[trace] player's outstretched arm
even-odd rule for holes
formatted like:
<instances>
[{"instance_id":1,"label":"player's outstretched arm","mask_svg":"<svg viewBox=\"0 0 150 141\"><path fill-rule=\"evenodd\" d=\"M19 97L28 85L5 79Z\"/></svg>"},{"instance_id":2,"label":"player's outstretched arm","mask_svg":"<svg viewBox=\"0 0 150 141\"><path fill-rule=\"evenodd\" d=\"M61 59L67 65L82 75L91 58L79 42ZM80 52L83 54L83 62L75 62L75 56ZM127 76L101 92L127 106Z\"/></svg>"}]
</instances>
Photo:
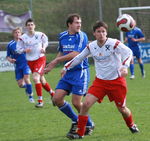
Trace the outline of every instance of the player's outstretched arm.
<instances>
[{"instance_id":1,"label":"player's outstretched arm","mask_svg":"<svg viewBox=\"0 0 150 141\"><path fill-rule=\"evenodd\" d=\"M79 64L89 55L90 55L90 52L88 48L86 47L82 52L75 57L70 61L65 64L64 66L64 70L68 70L74 67Z\"/></svg>"}]
</instances>

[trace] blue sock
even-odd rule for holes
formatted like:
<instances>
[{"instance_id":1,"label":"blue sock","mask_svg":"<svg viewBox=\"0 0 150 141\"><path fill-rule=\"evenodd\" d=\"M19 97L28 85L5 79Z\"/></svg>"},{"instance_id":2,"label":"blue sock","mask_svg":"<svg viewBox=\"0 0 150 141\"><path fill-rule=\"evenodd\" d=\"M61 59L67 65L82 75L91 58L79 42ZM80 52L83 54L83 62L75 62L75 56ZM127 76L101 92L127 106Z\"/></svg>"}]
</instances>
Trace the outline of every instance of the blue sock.
<instances>
[{"instance_id":1,"label":"blue sock","mask_svg":"<svg viewBox=\"0 0 150 141\"><path fill-rule=\"evenodd\" d=\"M131 75L134 75L134 64L130 64L130 71Z\"/></svg>"},{"instance_id":2,"label":"blue sock","mask_svg":"<svg viewBox=\"0 0 150 141\"><path fill-rule=\"evenodd\" d=\"M28 93L31 97L32 91L32 84L26 84L26 89L27 95Z\"/></svg>"},{"instance_id":3,"label":"blue sock","mask_svg":"<svg viewBox=\"0 0 150 141\"><path fill-rule=\"evenodd\" d=\"M144 75L144 67L143 63L141 64L139 64L141 70L141 74Z\"/></svg>"},{"instance_id":4,"label":"blue sock","mask_svg":"<svg viewBox=\"0 0 150 141\"><path fill-rule=\"evenodd\" d=\"M88 116L88 120L86 126L93 126L93 123L90 117L91 116Z\"/></svg>"},{"instance_id":5,"label":"blue sock","mask_svg":"<svg viewBox=\"0 0 150 141\"><path fill-rule=\"evenodd\" d=\"M71 106L68 102L65 102L63 106L58 109L60 110L68 117L74 122L77 122L78 117L74 111L73 110Z\"/></svg>"}]
</instances>

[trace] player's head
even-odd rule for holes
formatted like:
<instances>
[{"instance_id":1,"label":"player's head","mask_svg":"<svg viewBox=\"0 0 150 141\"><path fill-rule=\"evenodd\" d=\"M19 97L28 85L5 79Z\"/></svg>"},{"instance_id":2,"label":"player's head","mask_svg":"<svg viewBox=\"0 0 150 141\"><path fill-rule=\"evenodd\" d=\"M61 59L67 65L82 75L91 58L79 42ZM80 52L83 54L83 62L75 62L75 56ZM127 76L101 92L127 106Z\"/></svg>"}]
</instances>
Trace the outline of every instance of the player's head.
<instances>
[{"instance_id":1,"label":"player's head","mask_svg":"<svg viewBox=\"0 0 150 141\"><path fill-rule=\"evenodd\" d=\"M29 32L33 32L35 28L35 24L33 18L32 20L31 18L27 20L25 24L27 29Z\"/></svg>"},{"instance_id":2,"label":"player's head","mask_svg":"<svg viewBox=\"0 0 150 141\"><path fill-rule=\"evenodd\" d=\"M81 18L79 14L75 13L71 14L69 14L67 20L66 19L66 24L69 30L69 32L71 32L73 34L80 31L81 27Z\"/></svg>"},{"instance_id":3,"label":"player's head","mask_svg":"<svg viewBox=\"0 0 150 141\"><path fill-rule=\"evenodd\" d=\"M107 30L108 30L108 26L105 22L101 21L97 21L93 26L93 32L95 32L97 28L103 27Z\"/></svg>"},{"instance_id":4,"label":"player's head","mask_svg":"<svg viewBox=\"0 0 150 141\"><path fill-rule=\"evenodd\" d=\"M108 26L105 22L102 21L98 21L94 24L93 29L93 34L97 40L105 40L107 38L107 34Z\"/></svg>"},{"instance_id":5,"label":"player's head","mask_svg":"<svg viewBox=\"0 0 150 141\"><path fill-rule=\"evenodd\" d=\"M16 28L12 30L12 34L15 40L18 40L19 38L22 34L22 29L20 27L16 27Z\"/></svg>"}]
</instances>

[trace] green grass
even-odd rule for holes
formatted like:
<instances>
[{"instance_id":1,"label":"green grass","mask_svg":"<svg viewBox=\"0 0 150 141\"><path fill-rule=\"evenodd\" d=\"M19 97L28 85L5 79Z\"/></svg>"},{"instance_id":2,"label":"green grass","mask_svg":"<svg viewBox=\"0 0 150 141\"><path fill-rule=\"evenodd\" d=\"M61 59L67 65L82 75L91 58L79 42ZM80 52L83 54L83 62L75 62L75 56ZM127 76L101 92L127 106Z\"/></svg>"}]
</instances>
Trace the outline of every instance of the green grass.
<instances>
[{"instance_id":1,"label":"green grass","mask_svg":"<svg viewBox=\"0 0 150 141\"><path fill-rule=\"evenodd\" d=\"M52 106L49 95L44 91L43 95L45 104L42 109L36 109L33 104L29 103L23 89L18 88L16 83L14 79L14 72L4 72L0 74L0 82L1 80L0 89L0 141L66 141L68 140L65 136L68 131L70 127L71 121L66 118L57 108ZM139 69L137 64L136 67L136 80L130 80L127 78L128 87L127 102L128 107L131 109L136 123L140 129L140 133L135 135L130 133L123 120L120 114L117 110L113 103L110 103L106 97L102 104L95 104L90 111L90 114L96 125L96 127L92 135L93 136L87 136L82 140L89 141L149 141L150 133L150 123L149 119L150 113L149 106L150 108L150 93L149 95L150 87L149 88L150 82L149 80L150 76L149 72L150 68L150 65L146 63L145 67L146 71L146 78L142 80ZM60 77L59 73L61 68L57 67L50 73L45 77L54 89ZM91 66L91 79L94 80L94 75L93 66ZM34 91L34 96L36 100L38 98L35 94L35 88ZM66 100L70 101L70 97L66 97Z\"/></svg>"}]
</instances>

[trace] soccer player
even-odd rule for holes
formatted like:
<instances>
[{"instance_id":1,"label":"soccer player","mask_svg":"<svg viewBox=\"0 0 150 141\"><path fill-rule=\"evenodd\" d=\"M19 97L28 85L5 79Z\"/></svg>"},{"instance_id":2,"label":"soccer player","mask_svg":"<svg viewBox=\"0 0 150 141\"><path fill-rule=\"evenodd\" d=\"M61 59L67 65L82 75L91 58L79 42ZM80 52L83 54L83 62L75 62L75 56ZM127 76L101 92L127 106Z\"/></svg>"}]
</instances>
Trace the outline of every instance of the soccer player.
<instances>
[{"instance_id":1,"label":"soccer player","mask_svg":"<svg viewBox=\"0 0 150 141\"><path fill-rule=\"evenodd\" d=\"M15 74L16 80L18 84L19 87L21 88L25 88L25 91L29 98L29 102L34 103L32 88L32 85L30 79L30 72L31 72L26 60L25 53L19 54L16 52L16 44L19 39L19 38L22 34L22 32L21 28L18 27L16 28L12 31L12 34L14 39L8 43L7 48L7 55L6 57L9 62L14 64L15 70Z\"/></svg>"},{"instance_id":2,"label":"soccer player","mask_svg":"<svg viewBox=\"0 0 150 141\"><path fill-rule=\"evenodd\" d=\"M44 33L35 31L35 24L33 20L31 19L27 19L25 26L26 24L27 33L24 33L20 38L20 39L17 44L17 51L20 53L25 52L26 54L26 58L28 62L28 64L32 72L33 76L33 80L35 84L35 87L38 98L38 102L35 106L38 108L44 107L43 106L43 100L42 91L42 87L48 92L49 92L52 97L54 93L50 86L46 80L43 74L43 71L45 67L46 63L46 61L45 52L48 45L48 39L46 35Z\"/></svg>"},{"instance_id":3,"label":"soccer player","mask_svg":"<svg viewBox=\"0 0 150 141\"><path fill-rule=\"evenodd\" d=\"M72 125L70 130L67 135L68 136L71 134L75 133L76 128L77 124L77 116L76 114L69 103L64 100L65 96L70 94L71 92L72 94L72 103L79 113L82 105L82 98L86 93L88 85L89 79L89 67L87 58L85 58L81 63L74 68L70 70L61 78L56 87L55 95L54 96L52 100L59 109L62 112L68 117L72 120ZM49 63L45 69L45 73L46 73L52 70L58 63L62 62L66 62L70 60L80 53L86 46L88 42L88 39L86 34L80 30L81 28L81 16L75 13L69 15L66 21L66 24L68 28L69 29L59 34L59 52L57 56L54 60ZM92 132L94 127L93 122L92 122L89 117L88 122L86 128L86 133L88 136Z\"/></svg>"},{"instance_id":4,"label":"soccer player","mask_svg":"<svg viewBox=\"0 0 150 141\"><path fill-rule=\"evenodd\" d=\"M135 78L134 69L134 56L135 56L139 64L139 65L141 72L143 78L145 78L144 64L143 64L142 60L141 51L139 46L139 42L144 41L145 39L144 35L140 28L139 28L135 26L134 29L133 29L125 34L126 35L125 42L128 42L128 47L132 50L133 54L133 57L130 64L130 72L131 74L130 79L134 79Z\"/></svg>"},{"instance_id":5,"label":"soccer player","mask_svg":"<svg viewBox=\"0 0 150 141\"><path fill-rule=\"evenodd\" d=\"M107 37L107 33L108 27L106 23L99 21L98 20L93 27L93 33L96 39L96 40L90 43L89 44L82 52L73 59L67 63L65 64L64 71L67 70L67 72L71 69L72 69L77 65L89 55L92 55L93 58L95 63L96 77L92 85L89 89L82 106L81 111L78 117L78 129L76 134L70 134L70 139L78 139L83 138L83 137L85 133L85 127L87 122L88 116L88 112L89 110L96 101L100 103L101 103L104 97L104 96L108 96L109 100L115 102L116 106L123 117L127 126L128 126L132 133L135 133L139 131L132 118L132 114L130 110L127 108L126 103L126 97L127 87L125 77L126 77L128 73L128 69L132 56L132 51L122 43L116 39L110 38Z\"/></svg>"}]
</instances>

